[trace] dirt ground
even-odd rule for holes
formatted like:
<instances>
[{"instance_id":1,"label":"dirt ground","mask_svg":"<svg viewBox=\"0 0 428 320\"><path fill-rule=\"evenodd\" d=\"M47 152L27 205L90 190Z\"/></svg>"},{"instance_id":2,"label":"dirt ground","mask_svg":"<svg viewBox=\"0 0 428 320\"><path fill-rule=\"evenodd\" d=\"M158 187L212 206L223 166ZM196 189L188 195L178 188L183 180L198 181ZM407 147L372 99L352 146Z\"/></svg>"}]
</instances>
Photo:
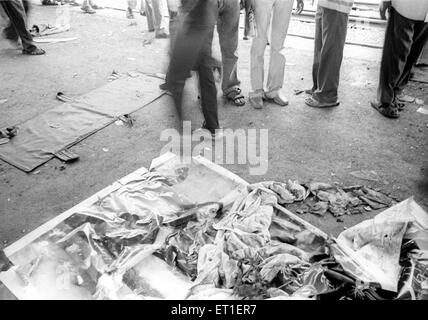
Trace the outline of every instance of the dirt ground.
<instances>
[{"instance_id":1,"label":"dirt ground","mask_svg":"<svg viewBox=\"0 0 428 320\"><path fill-rule=\"evenodd\" d=\"M326 111L305 107L303 94L295 96L294 89L305 89L311 86L312 41L289 36L286 41L287 62L284 92L290 99L290 105L282 108L271 104L262 110L254 110L248 105L239 109L220 100L219 115L223 128L269 128L269 169L265 176L250 176L248 165L225 165L225 167L250 182L295 179L304 182L312 180L324 182L338 182L345 185L362 184L378 188L402 199L412 196L424 207L428 209L428 116L416 112L420 105L409 104L397 120L385 119L369 106L369 101L375 96L381 50L350 46L346 47L341 76L340 93L341 106ZM34 57L24 56L4 39L0 40L0 99L8 99L0 105L0 127L18 124L60 104L54 97L59 90L75 97L107 84L107 79L113 70L124 72L135 70L150 72L164 72L167 61L168 40L156 40L149 44L143 42L152 38L154 34L148 33L145 17L137 16L138 26L130 26L124 12L107 9L101 10L95 15L85 15L78 8L72 8L71 13L72 29L59 37L79 37L73 42L39 45L48 52L45 56ZM0 160L0 248L13 242L55 216L77 204L118 179L143 166L148 167L152 159L159 156L164 143L159 140L160 132L173 125L171 104L162 98L134 113L136 124L132 127L111 125L73 147L72 150L80 155L80 161L60 170L61 162L55 158L29 175ZM330 214L322 218L306 214L301 216L331 235L338 235L342 230L374 215L368 214L343 217L344 222L338 222ZM251 41L241 41L239 51L239 75L245 95L250 90L249 71ZM34 5L29 23L55 23L56 8ZM428 102L428 85L412 82L406 92ZM375 170L380 178L377 182L361 180L349 175L355 170ZM196 107L192 118L196 127L202 119ZM13 298L0 284L0 298ZM294 20L291 27L295 29L298 22Z\"/></svg>"}]
</instances>

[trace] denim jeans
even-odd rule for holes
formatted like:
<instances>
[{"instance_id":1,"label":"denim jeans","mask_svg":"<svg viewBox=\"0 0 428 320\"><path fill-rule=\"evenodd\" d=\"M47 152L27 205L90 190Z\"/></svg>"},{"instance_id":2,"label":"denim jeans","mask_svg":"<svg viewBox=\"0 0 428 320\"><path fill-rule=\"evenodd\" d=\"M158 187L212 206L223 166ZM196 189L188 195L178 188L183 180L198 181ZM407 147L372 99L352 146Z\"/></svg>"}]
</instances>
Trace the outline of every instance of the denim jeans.
<instances>
[{"instance_id":1,"label":"denim jeans","mask_svg":"<svg viewBox=\"0 0 428 320\"><path fill-rule=\"evenodd\" d=\"M241 0L219 0L219 13L217 23L217 29L218 33L222 58L223 75L222 80L222 90L224 95L226 95L240 85L237 74L238 55L237 54L239 38L240 1Z\"/></svg>"},{"instance_id":2,"label":"denim jeans","mask_svg":"<svg viewBox=\"0 0 428 320\"><path fill-rule=\"evenodd\" d=\"M291 16L294 0L253 0L253 5L255 13L255 18L257 34L253 41L251 49L251 84L254 95L262 95L264 86L264 57L265 51L268 41L268 32L271 23L270 57L269 70L267 82L267 92L266 94L273 97L283 86L285 64L286 60L283 52L285 40Z\"/></svg>"}]
</instances>

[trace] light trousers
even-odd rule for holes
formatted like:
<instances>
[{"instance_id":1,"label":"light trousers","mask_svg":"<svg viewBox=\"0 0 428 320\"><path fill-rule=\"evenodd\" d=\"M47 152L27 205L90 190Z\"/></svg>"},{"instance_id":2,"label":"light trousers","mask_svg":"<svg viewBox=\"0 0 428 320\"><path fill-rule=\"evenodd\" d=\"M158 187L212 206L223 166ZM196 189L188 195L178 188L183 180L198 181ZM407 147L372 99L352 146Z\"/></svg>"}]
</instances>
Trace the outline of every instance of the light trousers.
<instances>
[{"instance_id":1,"label":"light trousers","mask_svg":"<svg viewBox=\"0 0 428 320\"><path fill-rule=\"evenodd\" d=\"M163 1L166 1L164 0L145 0L145 5L146 3L145 9L147 20L148 25L148 29L151 31L156 31L163 30L166 28L166 24L165 19L163 16Z\"/></svg>"},{"instance_id":2,"label":"light trousers","mask_svg":"<svg viewBox=\"0 0 428 320\"><path fill-rule=\"evenodd\" d=\"M290 22L293 5L294 0L253 0L253 4L256 24L256 35L253 41L251 51L251 84L253 92L262 94L264 86L264 58L265 52L269 39L268 35L269 27L271 27L270 48L270 58L268 75L267 80L267 95L273 96L283 87L284 77L284 72L286 59L284 55L284 43Z\"/></svg>"}]
</instances>

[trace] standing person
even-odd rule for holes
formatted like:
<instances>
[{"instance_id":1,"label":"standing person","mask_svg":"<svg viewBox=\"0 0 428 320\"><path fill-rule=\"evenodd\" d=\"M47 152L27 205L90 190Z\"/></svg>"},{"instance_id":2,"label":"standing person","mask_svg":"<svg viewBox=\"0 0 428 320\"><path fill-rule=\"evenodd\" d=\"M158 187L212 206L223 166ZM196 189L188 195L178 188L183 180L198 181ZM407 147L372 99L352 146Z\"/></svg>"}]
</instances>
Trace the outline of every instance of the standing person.
<instances>
[{"instance_id":1,"label":"standing person","mask_svg":"<svg viewBox=\"0 0 428 320\"><path fill-rule=\"evenodd\" d=\"M252 106L257 109L263 108L263 99L268 99L279 105L284 106L288 104L288 100L283 95L281 91L284 80L285 58L283 51L284 49L284 42L286 37L293 7L294 0L257 0L253 2L257 34L253 41L251 51L251 83L252 91L249 96L249 100ZM269 70L267 84L267 92L264 91L264 56L268 40L268 32L271 25L271 43ZM303 0L298 0L298 8L304 8Z\"/></svg>"},{"instance_id":2,"label":"standing person","mask_svg":"<svg viewBox=\"0 0 428 320\"><path fill-rule=\"evenodd\" d=\"M46 54L44 50L39 48L34 44L32 35L29 32L27 26L27 17L26 13L29 9L29 5L28 1L14 0L0 0L0 4L10 21L10 25L6 28L6 32L5 34L8 39L15 42L17 42L20 37L23 48L22 53L30 55L41 55Z\"/></svg>"},{"instance_id":3,"label":"standing person","mask_svg":"<svg viewBox=\"0 0 428 320\"><path fill-rule=\"evenodd\" d=\"M155 38L168 38L169 36L165 30L165 20L163 16L163 0L145 0L145 8L148 26L149 32L155 32Z\"/></svg>"},{"instance_id":4,"label":"standing person","mask_svg":"<svg viewBox=\"0 0 428 320\"><path fill-rule=\"evenodd\" d=\"M245 97L241 94L240 83L237 73L238 61L238 57L237 53L238 49L239 35L240 5L240 0L219 0L219 5L217 25L222 59L221 68L222 66L222 86L223 96L237 106L241 106L245 105ZM213 65L213 67L218 67L220 66Z\"/></svg>"},{"instance_id":5,"label":"standing person","mask_svg":"<svg viewBox=\"0 0 428 320\"><path fill-rule=\"evenodd\" d=\"M213 72L211 65L211 57L213 34L218 15L218 0L186 0L181 2L183 2L184 10L188 13L183 17L183 21L177 33L171 52L171 58L167 76L168 80L168 88L172 94L178 115L181 121L183 98L183 91L186 79L189 78L192 69L198 72L201 95L201 105L205 121L201 128L207 130L214 139L220 136L217 103L217 92Z\"/></svg>"},{"instance_id":6,"label":"standing person","mask_svg":"<svg viewBox=\"0 0 428 320\"><path fill-rule=\"evenodd\" d=\"M312 96L305 99L305 103L311 107L321 108L338 106L340 103L338 99L338 90L340 75L340 71L347 32L348 18L353 5L354 0L318 0L318 4L315 19L315 46L312 73L313 81L313 85L312 89L305 91Z\"/></svg>"},{"instance_id":7,"label":"standing person","mask_svg":"<svg viewBox=\"0 0 428 320\"><path fill-rule=\"evenodd\" d=\"M381 63L380 74L377 96L377 100L371 102L372 107L378 111L384 116L390 118L399 118L399 111L402 107L396 98L400 95L410 79L411 71L428 40L428 0L394 0L392 1L381 1L380 7L380 11L382 18L386 18L384 13L389 9L389 17L386 30L384 46Z\"/></svg>"}]
</instances>

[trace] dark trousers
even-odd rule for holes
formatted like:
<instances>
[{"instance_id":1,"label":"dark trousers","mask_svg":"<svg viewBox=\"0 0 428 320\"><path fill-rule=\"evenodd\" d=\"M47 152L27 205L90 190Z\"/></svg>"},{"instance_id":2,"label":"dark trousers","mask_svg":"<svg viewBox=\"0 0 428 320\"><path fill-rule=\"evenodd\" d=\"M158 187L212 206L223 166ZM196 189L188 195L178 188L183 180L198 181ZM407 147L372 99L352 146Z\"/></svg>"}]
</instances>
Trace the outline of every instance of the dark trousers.
<instances>
[{"instance_id":1,"label":"dark trousers","mask_svg":"<svg viewBox=\"0 0 428 320\"><path fill-rule=\"evenodd\" d=\"M343 57L343 52L346 39L348 19L348 14L318 6L315 19L316 26L315 35L315 44L313 68L312 72L313 80L313 98L323 103L335 103L338 99L338 90L340 74L340 69Z\"/></svg>"},{"instance_id":2,"label":"dark trousers","mask_svg":"<svg viewBox=\"0 0 428 320\"><path fill-rule=\"evenodd\" d=\"M22 43L24 49L30 51L35 49L36 47L33 42L33 38L27 29L27 13L29 9L29 2L26 0L23 1L19 0L0 0L0 4L3 8L10 21L9 26L5 28L4 33L6 38L14 41L18 41L18 35L21 39Z\"/></svg>"},{"instance_id":3,"label":"dark trousers","mask_svg":"<svg viewBox=\"0 0 428 320\"><path fill-rule=\"evenodd\" d=\"M395 100L396 95L400 94L409 81L412 68L419 57L428 39L428 23L421 21L416 21L408 19L399 14L394 8L391 8L390 14L386 30L384 46L382 57L378 93L378 101L384 105L391 105Z\"/></svg>"},{"instance_id":4,"label":"dark trousers","mask_svg":"<svg viewBox=\"0 0 428 320\"><path fill-rule=\"evenodd\" d=\"M177 33L171 52L171 58L167 76L168 86L173 96L174 101L178 114L181 120L183 97L183 91L186 79L189 77L191 70L195 70L199 76L199 82L201 93L201 101L202 109L205 120L204 127L212 132L219 128L217 104L217 92L212 67L212 62L211 51L214 28L216 23L217 17L218 4L217 0L194 0L194 4L191 8L190 12L184 17L184 21Z\"/></svg>"},{"instance_id":5,"label":"dark trousers","mask_svg":"<svg viewBox=\"0 0 428 320\"><path fill-rule=\"evenodd\" d=\"M226 95L241 85L237 75L238 57L237 53L239 40L240 0L224 0L219 2L220 7L218 12L217 29L218 32L222 59L220 66L223 66L222 88L223 94Z\"/></svg>"}]
</instances>

